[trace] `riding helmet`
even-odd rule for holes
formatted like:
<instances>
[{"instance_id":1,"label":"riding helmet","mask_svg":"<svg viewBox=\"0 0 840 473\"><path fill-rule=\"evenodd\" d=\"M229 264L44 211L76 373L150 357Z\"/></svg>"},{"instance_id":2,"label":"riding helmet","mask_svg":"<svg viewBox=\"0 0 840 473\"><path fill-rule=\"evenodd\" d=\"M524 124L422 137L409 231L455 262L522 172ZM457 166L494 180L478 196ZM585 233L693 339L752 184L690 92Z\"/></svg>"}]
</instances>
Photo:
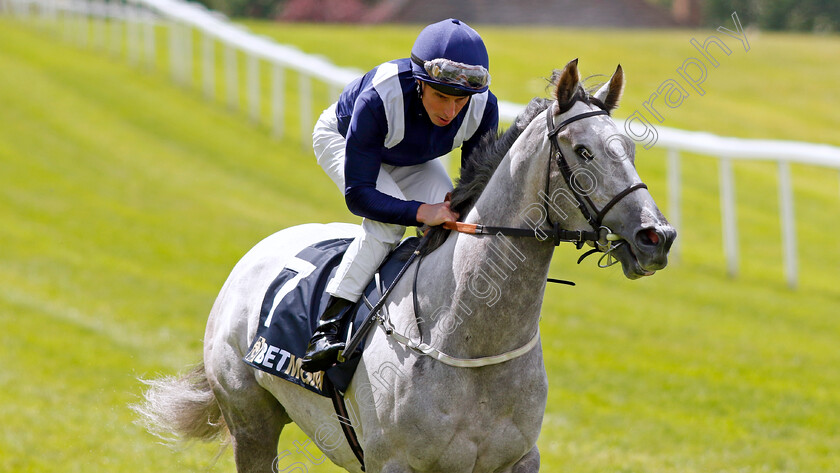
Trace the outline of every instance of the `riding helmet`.
<instances>
[{"instance_id":1,"label":"riding helmet","mask_svg":"<svg viewBox=\"0 0 840 473\"><path fill-rule=\"evenodd\" d=\"M448 19L426 26L418 36L411 50L412 70L414 77L449 95L470 95L487 91L490 82L488 53L484 43L479 34L471 27L457 19Z\"/></svg>"}]
</instances>

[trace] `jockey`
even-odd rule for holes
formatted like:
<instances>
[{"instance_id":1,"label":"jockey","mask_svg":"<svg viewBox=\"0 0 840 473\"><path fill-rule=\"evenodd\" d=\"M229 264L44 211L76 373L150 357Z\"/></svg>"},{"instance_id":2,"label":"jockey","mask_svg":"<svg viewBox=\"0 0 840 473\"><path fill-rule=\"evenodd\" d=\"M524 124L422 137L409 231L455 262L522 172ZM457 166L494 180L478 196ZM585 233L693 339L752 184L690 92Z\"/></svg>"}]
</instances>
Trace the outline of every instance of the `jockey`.
<instances>
[{"instance_id":1,"label":"jockey","mask_svg":"<svg viewBox=\"0 0 840 473\"><path fill-rule=\"evenodd\" d=\"M444 197L452 190L452 181L438 158L460 146L464 157L473 151L483 134L498 130L498 100L488 89L490 81L488 53L479 33L455 18L428 25L418 36L412 48L411 57L385 62L346 86L336 103L327 108L320 117L313 131L313 148L319 164L343 193L349 210L363 218L363 234L351 243L326 291L331 296L309 343L302 367L311 373L333 366L345 344L337 338L342 319L359 298L383 260L401 239L407 226L434 225L456 221L459 215L451 210Z\"/></svg>"}]
</instances>

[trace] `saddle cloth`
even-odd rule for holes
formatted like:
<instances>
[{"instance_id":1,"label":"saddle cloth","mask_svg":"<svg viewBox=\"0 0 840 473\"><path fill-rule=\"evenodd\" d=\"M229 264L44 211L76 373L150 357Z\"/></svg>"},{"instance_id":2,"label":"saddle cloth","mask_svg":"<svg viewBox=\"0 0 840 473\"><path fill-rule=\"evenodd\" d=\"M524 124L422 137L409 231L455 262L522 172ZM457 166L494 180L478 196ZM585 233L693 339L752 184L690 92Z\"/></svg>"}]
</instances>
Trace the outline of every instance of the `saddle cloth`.
<instances>
[{"instance_id":1,"label":"saddle cloth","mask_svg":"<svg viewBox=\"0 0 840 473\"><path fill-rule=\"evenodd\" d=\"M325 374L338 391L343 393L349 384L359 362L365 343L360 344L358 348L346 361L323 372L310 373L301 369L301 359L305 354L308 342L316 327L321 313L329 298L324 289L335 271L352 239L333 239L319 242L305 248L289 261L269 286L262 302L258 328L247 355L243 359L246 364L301 386L325 397L330 397L324 378ZM417 247L420 239L412 237L404 240L386 259L377 271L378 276L370 282L359 301L347 317L353 320L353 327L359 327L388 286L392 283L410 255ZM339 334L344 341L350 327L346 319Z\"/></svg>"}]
</instances>

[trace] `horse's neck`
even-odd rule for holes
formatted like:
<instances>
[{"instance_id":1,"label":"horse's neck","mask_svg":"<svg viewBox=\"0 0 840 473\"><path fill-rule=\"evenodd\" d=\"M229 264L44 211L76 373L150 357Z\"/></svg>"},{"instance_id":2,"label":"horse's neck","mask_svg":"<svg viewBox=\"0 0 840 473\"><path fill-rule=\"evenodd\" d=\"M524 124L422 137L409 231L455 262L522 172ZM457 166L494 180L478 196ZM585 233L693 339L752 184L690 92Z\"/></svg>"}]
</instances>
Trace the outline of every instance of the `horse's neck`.
<instances>
[{"instance_id":1,"label":"horse's neck","mask_svg":"<svg viewBox=\"0 0 840 473\"><path fill-rule=\"evenodd\" d=\"M432 344L465 356L486 356L515 348L525 343L536 332L545 283L553 248L551 244L527 237L479 236L460 234L451 237L441 249L429 255L425 282L422 297L424 308L432 320L427 332ZM531 134L526 130L501 163L465 221L487 225L527 228L523 215L532 204L537 203L546 178L545 143L540 134Z\"/></svg>"}]
</instances>

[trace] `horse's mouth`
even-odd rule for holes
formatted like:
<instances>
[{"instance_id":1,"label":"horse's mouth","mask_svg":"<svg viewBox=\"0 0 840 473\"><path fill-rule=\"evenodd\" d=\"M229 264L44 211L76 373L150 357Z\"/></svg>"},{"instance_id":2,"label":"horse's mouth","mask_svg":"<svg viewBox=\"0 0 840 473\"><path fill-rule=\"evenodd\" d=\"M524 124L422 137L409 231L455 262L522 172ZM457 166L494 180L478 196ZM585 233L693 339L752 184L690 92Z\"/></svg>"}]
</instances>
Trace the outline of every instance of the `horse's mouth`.
<instances>
[{"instance_id":1,"label":"horse's mouth","mask_svg":"<svg viewBox=\"0 0 840 473\"><path fill-rule=\"evenodd\" d=\"M648 276L652 276L658 270L664 268L667 262L659 264L652 264L646 267L639 259L630 244L626 241L622 241L611 253L621 264L624 273L627 278L633 280Z\"/></svg>"}]
</instances>

